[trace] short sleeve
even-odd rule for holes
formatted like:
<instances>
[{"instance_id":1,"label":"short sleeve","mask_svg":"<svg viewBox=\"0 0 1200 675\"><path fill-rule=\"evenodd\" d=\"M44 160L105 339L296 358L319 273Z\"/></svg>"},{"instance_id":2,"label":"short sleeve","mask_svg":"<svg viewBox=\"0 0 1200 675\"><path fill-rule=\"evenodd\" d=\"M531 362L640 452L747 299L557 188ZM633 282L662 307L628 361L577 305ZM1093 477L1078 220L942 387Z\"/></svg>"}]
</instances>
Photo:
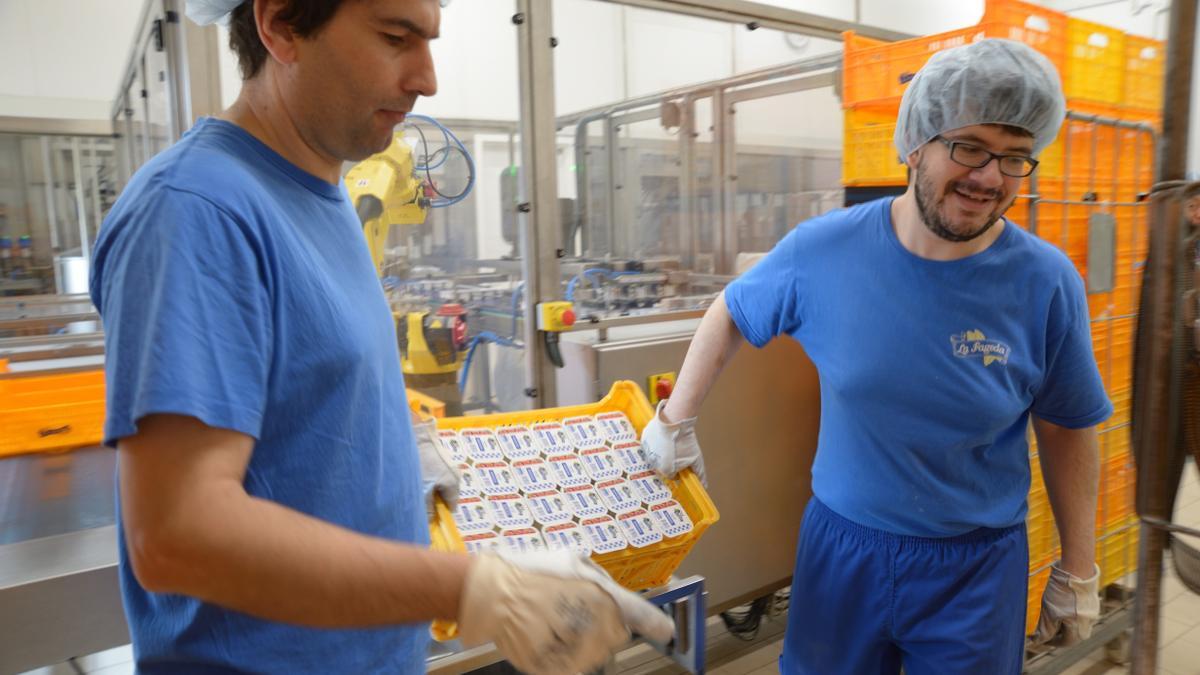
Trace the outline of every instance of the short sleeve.
<instances>
[{"instance_id":1,"label":"short sleeve","mask_svg":"<svg viewBox=\"0 0 1200 675\"><path fill-rule=\"evenodd\" d=\"M1093 352L1086 295L1080 276L1072 270L1051 300L1047 328L1046 371L1040 387L1035 394L1032 411L1039 418L1067 428L1085 428L1102 422L1112 414L1113 407L1106 394Z\"/></svg>"},{"instance_id":2,"label":"short sleeve","mask_svg":"<svg viewBox=\"0 0 1200 675\"><path fill-rule=\"evenodd\" d=\"M792 333L800 327L800 301L796 281L798 269L799 227L786 236L759 262L727 286L725 290L725 301L734 322L745 339L756 347L763 347L776 336Z\"/></svg>"},{"instance_id":3,"label":"short sleeve","mask_svg":"<svg viewBox=\"0 0 1200 675\"><path fill-rule=\"evenodd\" d=\"M103 320L106 352L107 416L103 441L109 446L137 431L137 421L150 414L169 413L194 416L209 426L237 431L257 438L261 430L272 354L271 294L262 243L230 214L197 194L163 187L145 192L137 204L128 205L102 228L96 247L90 283L92 298Z\"/></svg>"}]
</instances>

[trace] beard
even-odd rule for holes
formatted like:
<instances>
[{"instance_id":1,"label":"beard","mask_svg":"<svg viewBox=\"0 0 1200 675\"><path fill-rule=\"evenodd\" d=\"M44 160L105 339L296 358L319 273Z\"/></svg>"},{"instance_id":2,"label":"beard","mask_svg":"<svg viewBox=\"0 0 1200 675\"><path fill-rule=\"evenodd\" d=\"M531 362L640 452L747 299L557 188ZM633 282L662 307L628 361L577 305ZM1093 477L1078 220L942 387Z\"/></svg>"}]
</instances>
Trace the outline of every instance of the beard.
<instances>
[{"instance_id":1,"label":"beard","mask_svg":"<svg viewBox=\"0 0 1200 675\"><path fill-rule=\"evenodd\" d=\"M1011 202L1001 190L984 188L975 181L956 181L949 183L940 195L932 180L924 170L924 160L918 164L914 181L915 195L922 221L934 235L944 240L958 243L971 241L986 233L1001 217L1007 209L1007 202ZM960 188L968 193L988 196L995 200L996 207L988 216L984 224L974 230L964 230L952 226L943 214L946 198Z\"/></svg>"}]
</instances>

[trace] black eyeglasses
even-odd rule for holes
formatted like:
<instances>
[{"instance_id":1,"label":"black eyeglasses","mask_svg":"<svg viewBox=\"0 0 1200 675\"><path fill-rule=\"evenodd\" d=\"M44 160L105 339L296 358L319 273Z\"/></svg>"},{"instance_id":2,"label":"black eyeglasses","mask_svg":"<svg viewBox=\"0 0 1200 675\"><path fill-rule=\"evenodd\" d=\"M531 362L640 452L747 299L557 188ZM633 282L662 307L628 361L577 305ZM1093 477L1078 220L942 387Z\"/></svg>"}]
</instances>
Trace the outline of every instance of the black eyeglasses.
<instances>
[{"instance_id":1,"label":"black eyeglasses","mask_svg":"<svg viewBox=\"0 0 1200 675\"><path fill-rule=\"evenodd\" d=\"M958 164L971 168L983 168L994 159L998 161L999 170L1002 174L1012 177L1027 177L1037 168L1038 161L1026 155L1002 154L993 153L978 145L966 142L950 140L939 135L934 138L949 147L950 158Z\"/></svg>"}]
</instances>

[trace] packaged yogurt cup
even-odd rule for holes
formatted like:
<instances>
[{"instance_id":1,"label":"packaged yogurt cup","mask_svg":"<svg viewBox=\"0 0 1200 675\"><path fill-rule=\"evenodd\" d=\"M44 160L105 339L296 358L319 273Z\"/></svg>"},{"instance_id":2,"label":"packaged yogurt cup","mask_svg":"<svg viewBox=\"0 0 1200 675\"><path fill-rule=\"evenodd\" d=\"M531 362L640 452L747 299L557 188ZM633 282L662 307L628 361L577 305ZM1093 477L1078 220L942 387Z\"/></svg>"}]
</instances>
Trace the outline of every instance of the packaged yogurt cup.
<instances>
[{"instance_id":1,"label":"packaged yogurt cup","mask_svg":"<svg viewBox=\"0 0 1200 675\"><path fill-rule=\"evenodd\" d=\"M591 480L585 469L582 461L577 454L563 454L550 457L547 461L551 467L558 485L564 488L591 484Z\"/></svg>"},{"instance_id":2,"label":"packaged yogurt cup","mask_svg":"<svg viewBox=\"0 0 1200 675\"><path fill-rule=\"evenodd\" d=\"M479 497L482 493L479 477L475 473L471 466L464 462L456 465L460 475L459 484L459 499L467 497Z\"/></svg>"},{"instance_id":3,"label":"packaged yogurt cup","mask_svg":"<svg viewBox=\"0 0 1200 675\"><path fill-rule=\"evenodd\" d=\"M643 472L651 469L643 453L641 443L637 441L628 442L615 444L612 449L622 467L626 474L631 474Z\"/></svg>"},{"instance_id":4,"label":"packaged yogurt cup","mask_svg":"<svg viewBox=\"0 0 1200 675\"><path fill-rule=\"evenodd\" d=\"M542 535L549 549L553 551L568 550L591 556L592 550L588 540L588 536L580 526L573 522L568 522L543 528Z\"/></svg>"},{"instance_id":5,"label":"packaged yogurt cup","mask_svg":"<svg viewBox=\"0 0 1200 675\"><path fill-rule=\"evenodd\" d=\"M629 546L620 526L613 517L606 515L584 520L580 523L586 534L591 548L594 553L600 554L623 550Z\"/></svg>"},{"instance_id":6,"label":"packaged yogurt cup","mask_svg":"<svg viewBox=\"0 0 1200 675\"><path fill-rule=\"evenodd\" d=\"M549 549L537 529L530 527L524 528L515 528L503 530L500 534L501 539L510 551L521 553L543 552Z\"/></svg>"},{"instance_id":7,"label":"packaged yogurt cup","mask_svg":"<svg viewBox=\"0 0 1200 675\"><path fill-rule=\"evenodd\" d=\"M535 522L543 526L551 526L573 521L575 514L570 498L558 491L552 489L540 492L526 494L525 499L531 510Z\"/></svg>"},{"instance_id":8,"label":"packaged yogurt cup","mask_svg":"<svg viewBox=\"0 0 1200 675\"><path fill-rule=\"evenodd\" d=\"M648 510L656 519L659 530L667 537L675 537L692 531L694 525L687 513L677 501L671 500L649 505Z\"/></svg>"},{"instance_id":9,"label":"packaged yogurt cup","mask_svg":"<svg viewBox=\"0 0 1200 675\"><path fill-rule=\"evenodd\" d=\"M623 467L613 450L606 447L584 450L579 453L579 457L583 462L585 470L593 481L599 482L619 477L623 475Z\"/></svg>"},{"instance_id":10,"label":"packaged yogurt cup","mask_svg":"<svg viewBox=\"0 0 1200 675\"><path fill-rule=\"evenodd\" d=\"M480 497L460 497L453 514L455 523L461 534L469 534L486 531L491 531L496 525L491 515L488 505Z\"/></svg>"},{"instance_id":11,"label":"packaged yogurt cup","mask_svg":"<svg viewBox=\"0 0 1200 675\"><path fill-rule=\"evenodd\" d=\"M542 449L533 432L527 427L520 425L499 428L496 433L502 452L512 462L540 457L542 453Z\"/></svg>"},{"instance_id":12,"label":"packaged yogurt cup","mask_svg":"<svg viewBox=\"0 0 1200 675\"><path fill-rule=\"evenodd\" d=\"M638 437L635 428L623 412L615 411L597 414L595 418L609 443L615 445L619 443L637 441Z\"/></svg>"},{"instance_id":13,"label":"packaged yogurt cup","mask_svg":"<svg viewBox=\"0 0 1200 675\"><path fill-rule=\"evenodd\" d=\"M474 473L478 480L479 488L483 494L489 496L513 494L518 492L520 488L512 468L507 462L500 461L492 462L478 462L473 466Z\"/></svg>"},{"instance_id":14,"label":"packaged yogurt cup","mask_svg":"<svg viewBox=\"0 0 1200 675\"><path fill-rule=\"evenodd\" d=\"M623 478L610 479L596 484L596 490L612 512L617 513L631 510L641 506L642 501L640 496L632 484Z\"/></svg>"},{"instance_id":15,"label":"packaged yogurt cup","mask_svg":"<svg viewBox=\"0 0 1200 675\"><path fill-rule=\"evenodd\" d=\"M533 527L533 516L530 508L522 497L516 494L488 496L484 498L490 508L492 519L498 527L505 529L512 528Z\"/></svg>"},{"instance_id":16,"label":"packaged yogurt cup","mask_svg":"<svg viewBox=\"0 0 1200 675\"><path fill-rule=\"evenodd\" d=\"M654 523L654 518L643 508L637 508L617 514L616 521L622 525L626 540L635 548L642 548L663 541L663 536Z\"/></svg>"},{"instance_id":17,"label":"packaged yogurt cup","mask_svg":"<svg viewBox=\"0 0 1200 675\"><path fill-rule=\"evenodd\" d=\"M606 437L596 419L587 415L565 418L562 423L574 448L580 450L606 447Z\"/></svg>"},{"instance_id":18,"label":"packaged yogurt cup","mask_svg":"<svg viewBox=\"0 0 1200 675\"><path fill-rule=\"evenodd\" d=\"M455 430L438 430L439 439L451 460L453 464L465 463L468 459L463 441Z\"/></svg>"},{"instance_id":19,"label":"packaged yogurt cup","mask_svg":"<svg viewBox=\"0 0 1200 675\"><path fill-rule=\"evenodd\" d=\"M672 493L656 472L650 470L630 475L627 480L634 486L642 501L649 504L665 501L672 499Z\"/></svg>"},{"instance_id":20,"label":"packaged yogurt cup","mask_svg":"<svg viewBox=\"0 0 1200 675\"><path fill-rule=\"evenodd\" d=\"M495 433L485 428L462 429L459 434L464 443L468 457L477 464L481 462L490 462L503 460L504 456Z\"/></svg>"},{"instance_id":21,"label":"packaged yogurt cup","mask_svg":"<svg viewBox=\"0 0 1200 675\"><path fill-rule=\"evenodd\" d=\"M499 536L493 531L487 531L463 536L463 542L468 553L475 554L497 551L501 550L504 545Z\"/></svg>"},{"instance_id":22,"label":"packaged yogurt cup","mask_svg":"<svg viewBox=\"0 0 1200 675\"><path fill-rule=\"evenodd\" d=\"M549 464L541 458L534 458L514 461L511 465L518 482L523 492L528 493L555 489L557 485L557 480Z\"/></svg>"},{"instance_id":23,"label":"packaged yogurt cup","mask_svg":"<svg viewBox=\"0 0 1200 675\"><path fill-rule=\"evenodd\" d=\"M562 424L555 422L542 422L531 427L536 439L543 451L547 456L563 454L573 452L574 448Z\"/></svg>"},{"instance_id":24,"label":"packaged yogurt cup","mask_svg":"<svg viewBox=\"0 0 1200 675\"><path fill-rule=\"evenodd\" d=\"M590 483L573 487L563 488L562 493L567 499L572 509L580 519L598 517L608 513L608 506Z\"/></svg>"}]
</instances>

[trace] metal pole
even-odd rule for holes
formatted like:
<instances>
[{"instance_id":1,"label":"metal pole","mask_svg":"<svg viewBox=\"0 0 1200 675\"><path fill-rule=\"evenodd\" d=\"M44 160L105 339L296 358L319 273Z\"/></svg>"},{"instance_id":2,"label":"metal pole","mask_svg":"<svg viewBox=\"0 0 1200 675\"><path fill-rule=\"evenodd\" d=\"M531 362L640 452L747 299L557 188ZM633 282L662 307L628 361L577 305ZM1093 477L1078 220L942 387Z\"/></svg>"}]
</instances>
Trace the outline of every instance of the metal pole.
<instances>
[{"instance_id":1,"label":"metal pole","mask_svg":"<svg viewBox=\"0 0 1200 675\"><path fill-rule=\"evenodd\" d=\"M1159 164L1156 177L1158 182L1186 179L1186 174L1191 84L1194 54L1194 33L1197 15L1197 0L1173 0L1171 7L1170 28L1167 46L1166 75L1164 86L1164 97L1163 132L1160 141Z\"/></svg>"},{"instance_id":2,"label":"metal pole","mask_svg":"<svg viewBox=\"0 0 1200 675\"><path fill-rule=\"evenodd\" d=\"M679 104L681 113L679 132L679 159L680 163L679 196L680 209L678 222L679 250L686 269L694 269L696 253L695 245L697 221L695 215L696 208L695 203L694 151L695 145L695 103L691 96L685 96Z\"/></svg>"},{"instance_id":3,"label":"metal pole","mask_svg":"<svg viewBox=\"0 0 1200 675\"><path fill-rule=\"evenodd\" d=\"M526 395L533 407L544 407L556 404L555 369L548 356L535 320L537 303L558 299L561 292L559 256L561 252L556 164L557 160L554 91L551 0L515 0L516 12L512 19L518 30L518 47L522 165L521 179L523 190L518 216L521 232L522 265L525 283L524 330L526 369Z\"/></svg>"},{"instance_id":4,"label":"metal pole","mask_svg":"<svg viewBox=\"0 0 1200 675\"><path fill-rule=\"evenodd\" d=\"M75 186L74 192L80 241L80 254L86 263L90 259L87 206L85 202L83 181L81 167L81 151L79 138L75 136L72 140L71 148L73 177Z\"/></svg>"},{"instance_id":5,"label":"metal pole","mask_svg":"<svg viewBox=\"0 0 1200 675\"><path fill-rule=\"evenodd\" d=\"M1183 180L1186 175L1189 118L1197 0L1173 0L1171 7L1164 91L1163 133L1159 144L1156 193L1152 203L1150 259L1154 261L1154 274L1144 279L1149 286L1142 295L1155 310L1145 331L1139 328L1139 350L1148 352L1139 365L1150 372L1135 372L1137 390L1146 399L1135 402L1135 414L1142 413L1133 434L1138 463L1138 514L1170 519L1165 491L1153 489L1156 478L1166 474L1168 453L1177 451L1173 423L1177 415L1172 414L1173 391L1179 370L1172 368L1172 348L1177 294L1175 272L1181 214L1180 204L1173 190L1158 191L1170 181ZM1168 538L1167 531L1142 522L1138 561L1138 591L1135 604L1133 649L1131 671L1134 675L1149 675L1156 672L1164 549Z\"/></svg>"}]
</instances>

